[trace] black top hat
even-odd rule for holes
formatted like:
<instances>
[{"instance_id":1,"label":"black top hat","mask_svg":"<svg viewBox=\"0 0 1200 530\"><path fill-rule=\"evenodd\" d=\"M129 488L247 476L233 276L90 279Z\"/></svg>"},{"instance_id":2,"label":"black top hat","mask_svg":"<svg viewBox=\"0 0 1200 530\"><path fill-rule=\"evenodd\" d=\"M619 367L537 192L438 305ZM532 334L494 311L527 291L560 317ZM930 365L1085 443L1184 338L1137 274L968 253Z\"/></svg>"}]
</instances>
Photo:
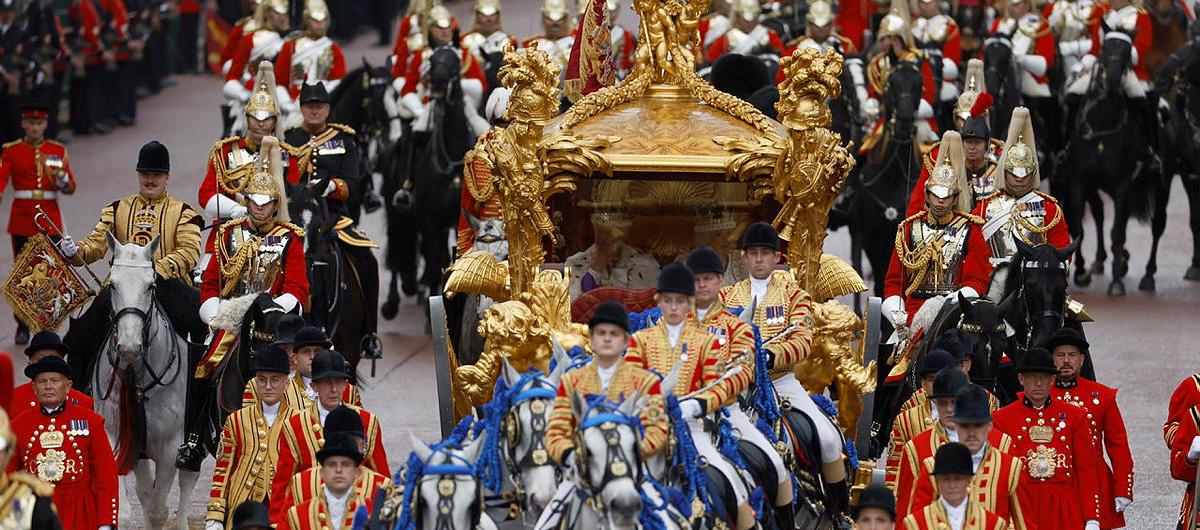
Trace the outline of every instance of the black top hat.
<instances>
[{"instance_id":1,"label":"black top hat","mask_svg":"<svg viewBox=\"0 0 1200 530\"><path fill-rule=\"evenodd\" d=\"M961 362L966 360L973 346L970 335L966 332L955 328L951 328L940 333L937 337L934 343L933 349L939 349L944 350L951 354L956 362Z\"/></svg>"},{"instance_id":2,"label":"black top hat","mask_svg":"<svg viewBox=\"0 0 1200 530\"><path fill-rule=\"evenodd\" d=\"M596 308L588 322L589 330L593 328L598 324L605 323L612 324L617 326L628 332L630 327L629 317L627 309L619 302L615 300L607 300L601 304Z\"/></svg>"},{"instance_id":3,"label":"black top hat","mask_svg":"<svg viewBox=\"0 0 1200 530\"><path fill-rule=\"evenodd\" d=\"M860 494L858 503L853 506L851 511L853 519L857 519L862 509L867 508L877 508L883 510L888 513L892 520L895 520L896 508L896 503L895 498L891 490L883 484L872 484L864 488Z\"/></svg>"},{"instance_id":4,"label":"black top hat","mask_svg":"<svg viewBox=\"0 0 1200 530\"><path fill-rule=\"evenodd\" d=\"M1017 373L1040 373L1056 375L1058 371L1049 352L1043 348L1035 347L1028 350L1017 367Z\"/></svg>"},{"instance_id":5,"label":"black top hat","mask_svg":"<svg viewBox=\"0 0 1200 530\"><path fill-rule=\"evenodd\" d=\"M711 82L716 89L744 100L748 100L759 88L772 84L772 78L770 72L764 63L756 57L735 53L730 53L720 57L713 65L711 69Z\"/></svg>"},{"instance_id":6,"label":"black top hat","mask_svg":"<svg viewBox=\"0 0 1200 530\"><path fill-rule=\"evenodd\" d=\"M156 140L152 140L141 147L137 164L136 171L141 172L153 172L170 173L170 157L169 152L166 146Z\"/></svg>"},{"instance_id":7,"label":"black top hat","mask_svg":"<svg viewBox=\"0 0 1200 530\"><path fill-rule=\"evenodd\" d=\"M962 139L977 138L977 139L990 140L990 130L986 116L980 116L978 117L971 117L966 120L960 132Z\"/></svg>"},{"instance_id":8,"label":"black top hat","mask_svg":"<svg viewBox=\"0 0 1200 530\"><path fill-rule=\"evenodd\" d=\"M689 296L695 296L695 280L693 272L687 266L677 263L671 263L660 270L657 281L657 293L680 293Z\"/></svg>"},{"instance_id":9,"label":"black top hat","mask_svg":"<svg viewBox=\"0 0 1200 530\"><path fill-rule=\"evenodd\" d=\"M1075 345L1083 354L1089 354L1089 343L1080 332L1074 329L1064 327L1055 332L1045 346L1047 350L1052 351L1057 347L1063 345Z\"/></svg>"},{"instance_id":10,"label":"black top hat","mask_svg":"<svg viewBox=\"0 0 1200 530\"><path fill-rule=\"evenodd\" d=\"M361 465L363 459L363 455L360 449L358 440L348 433L338 432L334 432L326 435L321 449L317 451L316 455L318 462L323 463L329 458L336 456L340 456L347 457L355 461L356 465Z\"/></svg>"},{"instance_id":11,"label":"black top hat","mask_svg":"<svg viewBox=\"0 0 1200 530\"><path fill-rule=\"evenodd\" d=\"M276 325L274 332L274 342L277 344L292 344L295 340L297 332L306 325L304 319L297 315L287 314L280 318Z\"/></svg>"},{"instance_id":12,"label":"black top hat","mask_svg":"<svg viewBox=\"0 0 1200 530\"><path fill-rule=\"evenodd\" d=\"M963 444L956 442L950 442L939 447L935 454L934 470L931 475L951 474L974 475L974 471L971 451Z\"/></svg>"},{"instance_id":13,"label":"black top hat","mask_svg":"<svg viewBox=\"0 0 1200 530\"><path fill-rule=\"evenodd\" d=\"M707 246L701 246L692 251L686 259L686 266L692 270L694 274L707 273L724 274L725 268L720 257L715 250Z\"/></svg>"},{"instance_id":14,"label":"black top hat","mask_svg":"<svg viewBox=\"0 0 1200 530\"><path fill-rule=\"evenodd\" d=\"M302 104L313 102L330 103L330 97L323 82L318 82L311 84L304 82L301 89L299 97L299 103Z\"/></svg>"},{"instance_id":15,"label":"black top hat","mask_svg":"<svg viewBox=\"0 0 1200 530\"><path fill-rule=\"evenodd\" d=\"M352 434L365 439L365 428L361 417L358 412L344 405L339 405L328 413L322 428L326 436L335 432Z\"/></svg>"},{"instance_id":16,"label":"black top hat","mask_svg":"<svg viewBox=\"0 0 1200 530\"><path fill-rule=\"evenodd\" d=\"M322 350L315 355L312 364L312 373L311 380L315 381L334 378L349 379L348 373L345 360L338 352L330 350Z\"/></svg>"},{"instance_id":17,"label":"black top hat","mask_svg":"<svg viewBox=\"0 0 1200 530\"><path fill-rule=\"evenodd\" d=\"M944 350L936 349L926 354L922 362L918 375L922 378L935 374L944 368L957 365L952 355Z\"/></svg>"},{"instance_id":18,"label":"black top hat","mask_svg":"<svg viewBox=\"0 0 1200 530\"><path fill-rule=\"evenodd\" d=\"M305 346L318 346L324 348L331 348L332 344L320 328L309 325L300 328L294 335L294 339L292 345L294 352Z\"/></svg>"},{"instance_id":19,"label":"black top hat","mask_svg":"<svg viewBox=\"0 0 1200 530\"><path fill-rule=\"evenodd\" d=\"M780 245L778 232L771 224L764 222L756 222L748 227L744 233L741 243L741 249L743 250L754 247L764 247L779 251Z\"/></svg>"},{"instance_id":20,"label":"black top hat","mask_svg":"<svg viewBox=\"0 0 1200 530\"><path fill-rule=\"evenodd\" d=\"M232 524L231 530L245 530L265 528L267 529L272 528L269 518L269 514L267 506L257 501L245 501L236 507L233 513Z\"/></svg>"},{"instance_id":21,"label":"black top hat","mask_svg":"<svg viewBox=\"0 0 1200 530\"><path fill-rule=\"evenodd\" d=\"M289 373L291 368L288 354L279 345L272 343L261 345L255 352L250 367L252 373L263 372L261 371L274 372Z\"/></svg>"},{"instance_id":22,"label":"black top hat","mask_svg":"<svg viewBox=\"0 0 1200 530\"><path fill-rule=\"evenodd\" d=\"M931 399L942 398L954 398L959 389L969 384L968 376L961 369L956 366L950 366L941 369L937 372L933 381L930 396Z\"/></svg>"},{"instance_id":23,"label":"black top hat","mask_svg":"<svg viewBox=\"0 0 1200 530\"><path fill-rule=\"evenodd\" d=\"M54 356L46 356L36 362L29 365L24 369L24 375L31 380L35 379L37 375L44 373L59 373L64 375L68 378L72 378L70 366L62 357Z\"/></svg>"},{"instance_id":24,"label":"black top hat","mask_svg":"<svg viewBox=\"0 0 1200 530\"><path fill-rule=\"evenodd\" d=\"M67 345L63 343L59 335L53 331L45 330L37 333L33 336L28 346L24 351L27 356L31 356L36 352L44 350L55 350L62 356L70 355L70 349Z\"/></svg>"},{"instance_id":25,"label":"black top hat","mask_svg":"<svg viewBox=\"0 0 1200 530\"><path fill-rule=\"evenodd\" d=\"M973 384L969 384L959 389L955 397L955 410L952 418L957 424L974 425L987 423L992 421L989 396L987 391L980 386Z\"/></svg>"}]
</instances>

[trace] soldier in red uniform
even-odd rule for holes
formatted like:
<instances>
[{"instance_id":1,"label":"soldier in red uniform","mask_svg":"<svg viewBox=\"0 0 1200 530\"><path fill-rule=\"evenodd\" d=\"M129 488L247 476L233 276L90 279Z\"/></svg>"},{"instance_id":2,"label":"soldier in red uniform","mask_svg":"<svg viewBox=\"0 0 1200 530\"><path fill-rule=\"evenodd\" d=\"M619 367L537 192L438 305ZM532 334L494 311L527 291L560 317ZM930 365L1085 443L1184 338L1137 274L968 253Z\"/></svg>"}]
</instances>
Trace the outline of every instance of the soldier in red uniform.
<instances>
[{"instance_id":1,"label":"soldier in red uniform","mask_svg":"<svg viewBox=\"0 0 1200 530\"><path fill-rule=\"evenodd\" d=\"M445 7L438 5L431 9L429 15L431 23L428 33L429 47L412 53L408 63L403 72L404 82L400 92L401 104L416 117L424 116L428 107L429 89L427 81L430 64L429 60L435 50L442 46L450 45L459 50L461 78L459 82L464 97L469 98L474 106L482 102L487 83L481 66L470 49L461 46L457 39L458 25L457 21ZM393 76L400 72L393 68Z\"/></svg>"},{"instance_id":2,"label":"soldier in red uniform","mask_svg":"<svg viewBox=\"0 0 1200 530\"><path fill-rule=\"evenodd\" d=\"M35 364L45 357L52 356L63 358L70 353L70 348L62 342L59 336L52 331L47 330L36 333L29 346L24 350L28 358L28 365ZM38 402L33 383L28 382L13 389L11 405L7 410L11 417L15 418L25 411L37 406ZM86 410L93 410L93 399L89 396L72 387L68 392L67 401Z\"/></svg>"},{"instance_id":3,"label":"soldier in red uniform","mask_svg":"<svg viewBox=\"0 0 1200 530\"><path fill-rule=\"evenodd\" d=\"M777 63L784 50L784 43L777 33L760 23L761 9L757 0L734 0L733 5L732 27L706 49L705 54L706 60L712 63L725 54L730 53L760 57Z\"/></svg>"},{"instance_id":4,"label":"soldier in red uniform","mask_svg":"<svg viewBox=\"0 0 1200 530\"><path fill-rule=\"evenodd\" d=\"M961 530L1007 530L1007 525L1004 520L987 510L972 498L970 487L974 473L971 450L961 443L950 442L937 449L931 474L936 480L940 497L921 509L905 517L898 527L904 530L939 530L949 528Z\"/></svg>"},{"instance_id":5,"label":"soldier in red uniform","mask_svg":"<svg viewBox=\"0 0 1200 530\"><path fill-rule=\"evenodd\" d=\"M48 356L26 368L24 374L32 380L38 396L39 406L14 419L12 427L17 440L7 471L24 471L54 485L53 500L64 528L75 530L116 530L119 505L118 480L113 453L104 426L104 418L92 411L70 403L67 398L72 383L68 363L57 356Z\"/></svg>"},{"instance_id":6,"label":"soldier in red uniform","mask_svg":"<svg viewBox=\"0 0 1200 530\"><path fill-rule=\"evenodd\" d=\"M76 184L68 159L66 146L61 143L45 138L49 109L41 105L34 104L23 107L21 111L21 126L25 134L23 138L3 145L3 151L0 155L0 195L4 191L10 179L14 185L13 204L8 227L12 240L14 257L19 254L28 238L39 232L34 220L38 205L58 227L63 227L57 200L58 193L71 194L76 190ZM29 340L29 330L18 318L16 344L26 344Z\"/></svg>"},{"instance_id":7,"label":"soldier in red uniform","mask_svg":"<svg viewBox=\"0 0 1200 530\"><path fill-rule=\"evenodd\" d=\"M1091 434L1084 411L1076 406L1052 399L1051 390L1057 370L1049 352L1042 348L1030 348L1017 368L1019 379L1025 391L1019 400L1003 408L994 415L995 427L1015 439L1011 454L1023 460L1026 481L1022 486L1031 502L1024 510L1026 521L1041 529L1069 529L1085 527L1089 530L1100 530L1100 494L1097 467L1098 453L1091 440Z\"/></svg>"},{"instance_id":8,"label":"soldier in red uniform","mask_svg":"<svg viewBox=\"0 0 1200 530\"><path fill-rule=\"evenodd\" d=\"M1082 408L1086 413L1094 445L1108 456L1107 462L1103 457L1098 458L1100 479L1102 528L1106 530L1125 527L1123 512L1133 501L1133 462L1127 438L1125 425L1116 400L1117 390L1080 376L1085 357L1090 355L1088 342L1077 330L1064 328L1056 332L1046 346L1052 353L1058 372L1051 394L1055 399L1074 404Z\"/></svg>"},{"instance_id":9,"label":"soldier in red uniform","mask_svg":"<svg viewBox=\"0 0 1200 530\"><path fill-rule=\"evenodd\" d=\"M1180 506L1179 527L1186 528L1188 521L1192 521L1197 471L1197 463L1200 459L1200 394L1197 389L1200 384L1200 374L1195 374L1180 384L1173 395L1171 402L1171 410L1164 428L1164 438L1170 453L1170 467L1172 477L1186 484L1186 489Z\"/></svg>"},{"instance_id":10,"label":"soldier in red uniform","mask_svg":"<svg viewBox=\"0 0 1200 530\"><path fill-rule=\"evenodd\" d=\"M255 87L253 83L257 78L257 68L261 61L270 62L274 60L284 43L284 34L288 29L287 0L264 0L259 7L261 25L254 32L245 34L241 39L231 58L230 69L226 73L223 91L230 106L239 106L245 104L250 98Z\"/></svg>"},{"instance_id":11,"label":"soldier in red uniform","mask_svg":"<svg viewBox=\"0 0 1200 530\"><path fill-rule=\"evenodd\" d=\"M304 84L323 83L328 92L334 91L346 73L345 57L341 47L326 35L331 23L329 10L323 0L307 0L304 9L304 33L286 39L275 59L275 72L278 98L286 111L293 114L301 102L297 102Z\"/></svg>"}]
</instances>

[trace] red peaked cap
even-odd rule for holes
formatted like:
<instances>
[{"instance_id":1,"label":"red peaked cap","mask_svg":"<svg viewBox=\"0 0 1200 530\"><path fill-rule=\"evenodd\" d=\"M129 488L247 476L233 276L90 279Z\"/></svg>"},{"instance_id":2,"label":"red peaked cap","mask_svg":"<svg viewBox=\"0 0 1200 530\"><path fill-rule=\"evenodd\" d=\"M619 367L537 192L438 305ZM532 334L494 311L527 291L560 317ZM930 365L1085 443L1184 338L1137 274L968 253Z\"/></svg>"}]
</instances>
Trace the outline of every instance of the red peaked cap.
<instances>
[{"instance_id":1,"label":"red peaked cap","mask_svg":"<svg viewBox=\"0 0 1200 530\"><path fill-rule=\"evenodd\" d=\"M993 102L993 98L988 92L981 92L970 110L970 117L979 117L985 114L989 109Z\"/></svg>"}]
</instances>

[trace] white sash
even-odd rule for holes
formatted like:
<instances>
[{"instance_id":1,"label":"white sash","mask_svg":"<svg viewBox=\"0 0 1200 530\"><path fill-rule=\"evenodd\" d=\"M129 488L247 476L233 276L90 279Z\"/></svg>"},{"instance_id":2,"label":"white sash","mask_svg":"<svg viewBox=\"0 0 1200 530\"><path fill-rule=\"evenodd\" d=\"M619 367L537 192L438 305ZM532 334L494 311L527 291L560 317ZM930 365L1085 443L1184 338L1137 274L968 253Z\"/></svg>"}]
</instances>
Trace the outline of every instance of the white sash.
<instances>
[{"instance_id":1,"label":"white sash","mask_svg":"<svg viewBox=\"0 0 1200 530\"><path fill-rule=\"evenodd\" d=\"M297 50L293 56L291 62L292 66L298 66L318 56L323 53L333 45L333 41L327 37L322 37L319 39L314 40L312 44L302 50Z\"/></svg>"},{"instance_id":2,"label":"white sash","mask_svg":"<svg viewBox=\"0 0 1200 530\"><path fill-rule=\"evenodd\" d=\"M1042 201L1042 198L1035 192L1032 191L1022 197L1017 199L1013 207L1007 211L986 220L982 228L982 232L985 239L989 239L1001 229L1007 225L1011 216L1017 208L1017 204L1025 204Z\"/></svg>"},{"instance_id":3,"label":"white sash","mask_svg":"<svg viewBox=\"0 0 1200 530\"><path fill-rule=\"evenodd\" d=\"M769 43L768 29L762 25L758 25L734 48L730 52L744 55L748 55L758 46L765 42Z\"/></svg>"}]
</instances>

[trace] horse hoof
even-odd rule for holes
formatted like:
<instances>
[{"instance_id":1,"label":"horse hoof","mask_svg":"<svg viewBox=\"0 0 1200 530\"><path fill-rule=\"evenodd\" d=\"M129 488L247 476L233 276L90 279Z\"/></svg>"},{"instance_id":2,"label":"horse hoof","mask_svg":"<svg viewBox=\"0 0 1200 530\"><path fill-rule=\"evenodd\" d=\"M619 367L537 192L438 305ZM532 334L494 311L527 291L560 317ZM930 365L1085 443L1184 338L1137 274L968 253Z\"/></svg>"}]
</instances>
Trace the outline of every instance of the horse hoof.
<instances>
[{"instance_id":1,"label":"horse hoof","mask_svg":"<svg viewBox=\"0 0 1200 530\"><path fill-rule=\"evenodd\" d=\"M1109 296L1126 296L1126 289L1124 283L1121 281L1115 281L1110 284L1108 291Z\"/></svg>"},{"instance_id":2,"label":"horse hoof","mask_svg":"<svg viewBox=\"0 0 1200 530\"><path fill-rule=\"evenodd\" d=\"M1101 260L1095 260L1089 269L1089 275L1104 275L1104 262Z\"/></svg>"},{"instance_id":3,"label":"horse hoof","mask_svg":"<svg viewBox=\"0 0 1200 530\"><path fill-rule=\"evenodd\" d=\"M1139 290L1148 292L1152 292L1156 290L1156 283L1154 277L1149 275L1145 275L1141 280L1138 287Z\"/></svg>"},{"instance_id":4,"label":"horse hoof","mask_svg":"<svg viewBox=\"0 0 1200 530\"><path fill-rule=\"evenodd\" d=\"M385 302L381 308L381 315L387 320L392 320L397 316L399 308L399 300L394 298L389 297L389 299Z\"/></svg>"},{"instance_id":5,"label":"horse hoof","mask_svg":"<svg viewBox=\"0 0 1200 530\"><path fill-rule=\"evenodd\" d=\"M1187 269L1184 276L1184 279L1194 281L1200 280L1200 266L1192 266Z\"/></svg>"},{"instance_id":6,"label":"horse hoof","mask_svg":"<svg viewBox=\"0 0 1200 530\"><path fill-rule=\"evenodd\" d=\"M1074 276L1074 280L1075 284L1079 287L1086 287L1090 285L1092 281L1092 271L1078 271Z\"/></svg>"}]
</instances>

